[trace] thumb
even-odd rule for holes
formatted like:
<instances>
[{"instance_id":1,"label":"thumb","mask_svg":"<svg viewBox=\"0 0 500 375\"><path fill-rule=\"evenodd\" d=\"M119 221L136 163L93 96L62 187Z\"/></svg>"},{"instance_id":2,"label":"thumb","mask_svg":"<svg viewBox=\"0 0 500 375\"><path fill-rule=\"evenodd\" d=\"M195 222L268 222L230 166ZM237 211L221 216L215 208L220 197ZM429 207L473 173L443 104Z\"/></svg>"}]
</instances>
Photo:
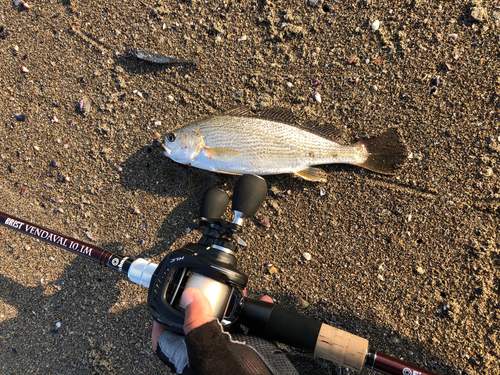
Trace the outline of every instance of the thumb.
<instances>
[{"instance_id":1,"label":"thumb","mask_svg":"<svg viewBox=\"0 0 500 375\"><path fill-rule=\"evenodd\" d=\"M184 332L186 334L192 330L204 324L214 320L212 307L209 301L203 293L196 288L190 287L185 290L182 295L182 303L185 307Z\"/></svg>"}]
</instances>

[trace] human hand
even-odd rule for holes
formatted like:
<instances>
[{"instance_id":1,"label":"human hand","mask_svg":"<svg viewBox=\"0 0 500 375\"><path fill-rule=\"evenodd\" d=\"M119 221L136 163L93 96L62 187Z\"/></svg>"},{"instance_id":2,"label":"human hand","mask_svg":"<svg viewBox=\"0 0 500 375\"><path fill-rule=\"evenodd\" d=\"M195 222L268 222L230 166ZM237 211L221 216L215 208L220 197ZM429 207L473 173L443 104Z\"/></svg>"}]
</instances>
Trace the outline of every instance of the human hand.
<instances>
[{"instance_id":1,"label":"human hand","mask_svg":"<svg viewBox=\"0 0 500 375\"><path fill-rule=\"evenodd\" d=\"M185 334L198 327L213 320L213 313L211 305L209 301L202 292L195 288L187 288L182 295L182 302L185 307L186 305L185 311L184 332ZM153 323L152 336L152 346L155 353L157 349L158 338L167 330L162 326L158 322L154 321ZM263 296L260 300L272 303L273 301L271 297L267 296ZM246 289L242 292L246 297Z\"/></svg>"}]
</instances>

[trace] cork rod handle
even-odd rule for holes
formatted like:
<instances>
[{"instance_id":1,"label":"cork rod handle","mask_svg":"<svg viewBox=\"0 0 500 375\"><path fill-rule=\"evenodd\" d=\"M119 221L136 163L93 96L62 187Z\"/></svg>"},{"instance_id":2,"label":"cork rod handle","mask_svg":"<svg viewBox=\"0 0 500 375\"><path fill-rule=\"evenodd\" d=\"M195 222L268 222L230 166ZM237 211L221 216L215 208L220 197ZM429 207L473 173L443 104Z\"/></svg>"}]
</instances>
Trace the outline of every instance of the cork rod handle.
<instances>
[{"instance_id":1,"label":"cork rod handle","mask_svg":"<svg viewBox=\"0 0 500 375\"><path fill-rule=\"evenodd\" d=\"M313 355L329 360L342 366L348 367L357 371L361 371L365 363L365 359L368 352L369 341L365 339L347 332L322 323Z\"/></svg>"}]
</instances>

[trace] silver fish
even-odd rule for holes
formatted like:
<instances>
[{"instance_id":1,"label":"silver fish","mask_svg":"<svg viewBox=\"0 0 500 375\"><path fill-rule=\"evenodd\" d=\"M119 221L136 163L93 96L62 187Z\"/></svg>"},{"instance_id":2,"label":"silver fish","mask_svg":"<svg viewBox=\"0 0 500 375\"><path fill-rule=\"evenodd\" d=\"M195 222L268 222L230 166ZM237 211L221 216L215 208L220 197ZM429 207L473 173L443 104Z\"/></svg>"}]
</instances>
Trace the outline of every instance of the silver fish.
<instances>
[{"instance_id":1,"label":"silver fish","mask_svg":"<svg viewBox=\"0 0 500 375\"><path fill-rule=\"evenodd\" d=\"M393 128L376 137L361 140L351 145L343 145L330 139L333 132L331 128L313 124L299 125L295 124L290 111L275 108L267 109L256 115L247 108L238 108L222 114L211 116L194 122L166 135L164 143L165 155L176 162L215 172L231 174L249 174L264 175L290 173L310 181L326 181L326 173L313 165L340 163L351 164L384 174L393 174L407 157L406 147L399 140L397 130Z\"/></svg>"},{"instance_id":2,"label":"silver fish","mask_svg":"<svg viewBox=\"0 0 500 375\"><path fill-rule=\"evenodd\" d=\"M198 60L194 59L186 59L167 56L157 52L143 49L138 49L134 48L129 50L129 53L138 58L146 61L161 64L183 63L188 64L196 64Z\"/></svg>"}]
</instances>

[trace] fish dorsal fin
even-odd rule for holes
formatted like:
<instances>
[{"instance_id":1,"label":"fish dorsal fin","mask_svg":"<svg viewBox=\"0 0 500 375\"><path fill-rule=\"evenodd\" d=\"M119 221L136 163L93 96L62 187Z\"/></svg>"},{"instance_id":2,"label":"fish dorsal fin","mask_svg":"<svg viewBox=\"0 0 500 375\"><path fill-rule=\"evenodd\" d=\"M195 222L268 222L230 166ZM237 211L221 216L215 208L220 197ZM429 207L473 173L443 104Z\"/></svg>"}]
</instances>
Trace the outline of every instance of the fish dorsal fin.
<instances>
[{"instance_id":1,"label":"fish dorsal fin","mask_svg":"<svg viewBox=\"0 0 500 375\"><path fill-rule=\"evenodd\" d=\"M240 117L257 118L266 120L279 122L291 125L296 125L295 119L291 110L286 108L273 107L263 108L260 112L254 113L249 106L248 108L244 106L235 108L224 113L224 115L228 115Z\"/></svg>"},{"instance_id":2,"label":"fish dorsal fin","mask_svg":"<svg viewBox=\"0 0 500 375\"><path fill-rule=\"evenodd\" d=\"M317 135L333 140L339 144L343 144L342 140L344 133L341 129L332 125L321 123L314 121L306 121L298 125L297 126L305 130Z\"/></svg>"},{"instance_id":3,"label":"fish dorsal fin","mask_svg":"<svg viewBox=\"0 0 500 375\"><path fill-rule=\"evenodd\" d=\"M314 121L301 121L295 117L292 111L288 108L272 107L265 108L257 113L252 112L251 108L242 106L235 108L224 113L224 115L251 118L256 118L278 122L293 126L317 135L326 138L336 141L337 143L341 143L342 134L341 130L331 125L328 125Z\"/></svg>"},{"instance_id":4,"label":"fish dorsal fin","mask_svg":"<svg viewBox=\"0 0 500 375\"><path fill-rule=\"evenodd\" d=\"M243 106L241 107L237 107L227 111L222 114L226 115L241 117L255 117L255 116L250 107Z\"/></svg>"}]
</instances>

